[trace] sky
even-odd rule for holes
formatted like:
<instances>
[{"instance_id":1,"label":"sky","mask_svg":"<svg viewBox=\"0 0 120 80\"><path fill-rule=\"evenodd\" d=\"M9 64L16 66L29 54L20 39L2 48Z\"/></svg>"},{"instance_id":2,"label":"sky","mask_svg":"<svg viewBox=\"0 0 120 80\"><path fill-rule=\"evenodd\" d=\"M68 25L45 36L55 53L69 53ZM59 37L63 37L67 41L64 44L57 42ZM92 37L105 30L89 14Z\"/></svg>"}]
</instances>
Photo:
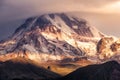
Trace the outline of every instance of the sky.
<instances>
[{"instance_id":1,"label":"sky","mask_svg":"<svg viewBox=\"0 0 120 80\"><path fill-rule=\"evenodd\" d=\"M47 13L55 13L68 12L77 14L79 17L83 17L83 18L87 19L88 22L93 26L94 26L104 33L110 35L114 35L120 37L119 33L120 25L120 5L120 0L0 0L0 40L5 38L11 35L17 27L19 27L24 21L26 19L29 17L41 15Z\"/></svg>"}]
</instances>

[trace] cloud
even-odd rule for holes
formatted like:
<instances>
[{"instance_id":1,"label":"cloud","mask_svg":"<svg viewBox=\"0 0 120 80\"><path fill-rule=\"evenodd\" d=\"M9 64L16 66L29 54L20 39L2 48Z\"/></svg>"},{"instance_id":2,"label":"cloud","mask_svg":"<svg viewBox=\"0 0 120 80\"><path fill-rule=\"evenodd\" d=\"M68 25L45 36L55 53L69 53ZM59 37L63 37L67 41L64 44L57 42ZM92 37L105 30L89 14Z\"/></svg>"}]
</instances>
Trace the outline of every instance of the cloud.
<instances>
[{"instance_id":1,"label":"cloud","mask_svg":"<svg viewBox=\"0 0 120 80\"><path fill-rule=\"evenodd\" d=\"M97 10L98 10L99 7L112 3L117 1L119 0L101 0L103 1L99 0L1 0L2 4L1 2L2 5L0 7L0 21L5 21L9 20L8 21L12 19L13 20L17 19L26 18L31 16L38 15L46 13L63 12L67 12L78 11L82 11L91 12Z\"/></svg>"},{"instance_id":2,"label":"cloud","mask_svg":"<svg viewBox=\"0 0 120 80\"><path fill-rule=\"evenodd\" d=\"M82 4L86 6L87 5L88 6L97 7L106 5L112 3L119 1L120 0L76 0L77 2L75 3L78 3Z\"/></svg>"},{"instance_id":3,"label":"cloud","mask_svg":"<svg viewBox=\"0 0 120 80\"><path fill-rule=\"evenodd\" d=\"M3 2L3 0L1 0L0 3L0 8L2 6Z\"/></svg>"}]
</instances>

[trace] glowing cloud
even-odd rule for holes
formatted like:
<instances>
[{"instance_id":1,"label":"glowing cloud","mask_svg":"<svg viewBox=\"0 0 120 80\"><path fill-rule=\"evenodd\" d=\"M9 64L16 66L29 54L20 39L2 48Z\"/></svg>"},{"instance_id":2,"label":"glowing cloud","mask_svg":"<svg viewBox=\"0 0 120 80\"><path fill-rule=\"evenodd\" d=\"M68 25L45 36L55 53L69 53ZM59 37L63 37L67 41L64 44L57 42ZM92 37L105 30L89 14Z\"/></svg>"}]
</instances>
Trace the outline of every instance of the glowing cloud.
<instances>
[{"instance_id":1,"label":"glowing cloud","mask_svg":"<svg viewBox=\"0 0 120 80\"><path fill-rule=\"evenodd\" d=\"M104 6L99 9L99 11L103 12L104 13L120 13L120 1L118 1L113 3L112 3Z\"/></svg>"}]
</instances>

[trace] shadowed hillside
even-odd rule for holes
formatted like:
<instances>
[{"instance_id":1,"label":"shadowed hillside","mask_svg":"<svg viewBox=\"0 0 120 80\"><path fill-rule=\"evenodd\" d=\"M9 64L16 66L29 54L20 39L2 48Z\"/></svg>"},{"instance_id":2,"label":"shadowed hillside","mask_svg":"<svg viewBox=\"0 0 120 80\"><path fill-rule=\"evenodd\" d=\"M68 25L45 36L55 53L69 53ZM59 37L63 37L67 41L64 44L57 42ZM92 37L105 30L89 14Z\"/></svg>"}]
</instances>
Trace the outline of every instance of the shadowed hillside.
<instances>
[{"instance_id":1,"label":"shadowed hillside","mask_svg":"<svg viewBox=\"0 0 120 80\"><path fill-rule=\"evenodd\" d=\"M91 65L81 68L80 68L64 77L59 79L60 80L120 80L120 64L115 61L111 61L98 65Z\"/></svg>"},{"instance_id":2,"label":"shadowed hillside","mask_svg":"<svg viewBox=\"0 0 120 80\"><path fill-rule=\"evenodd\" d=\"M59 75L55 73L41 67L38 67L28 62L28 60L23 59L25 60L20 61L22 60L15 60L17 61L11 60L4 62L0 62L0 80L36 80L51 79L60 77Z\"/></svg>"}]
</instances>

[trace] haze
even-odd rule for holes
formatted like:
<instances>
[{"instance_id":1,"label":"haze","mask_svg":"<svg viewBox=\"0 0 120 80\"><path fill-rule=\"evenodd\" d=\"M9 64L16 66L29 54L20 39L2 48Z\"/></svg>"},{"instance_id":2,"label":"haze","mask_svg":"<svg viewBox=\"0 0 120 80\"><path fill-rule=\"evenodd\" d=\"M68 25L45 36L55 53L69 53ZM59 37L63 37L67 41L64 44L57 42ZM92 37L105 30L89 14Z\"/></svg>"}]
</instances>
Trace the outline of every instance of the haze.
<instances>
[{"instance_id":1,"label":"haze","mask_svg":"<svg viewBox=\"0 0 120 80\"><path fill-rule=\"evenodd\" d=\"M104 33L110 35L112 35L120 37L119 33L120 19L120 10L119 12L120 6L120 1L118 0L0 0L0 40L6 38L12 34L17 27L19 27L19 25L23 23L25 19L29 17L34 16L40 15L46 13L67 12L65 13L69 13L76 14L80 17L87 19L88 22L93 26L97 28Z\"/></svg>"}]
</instances>

